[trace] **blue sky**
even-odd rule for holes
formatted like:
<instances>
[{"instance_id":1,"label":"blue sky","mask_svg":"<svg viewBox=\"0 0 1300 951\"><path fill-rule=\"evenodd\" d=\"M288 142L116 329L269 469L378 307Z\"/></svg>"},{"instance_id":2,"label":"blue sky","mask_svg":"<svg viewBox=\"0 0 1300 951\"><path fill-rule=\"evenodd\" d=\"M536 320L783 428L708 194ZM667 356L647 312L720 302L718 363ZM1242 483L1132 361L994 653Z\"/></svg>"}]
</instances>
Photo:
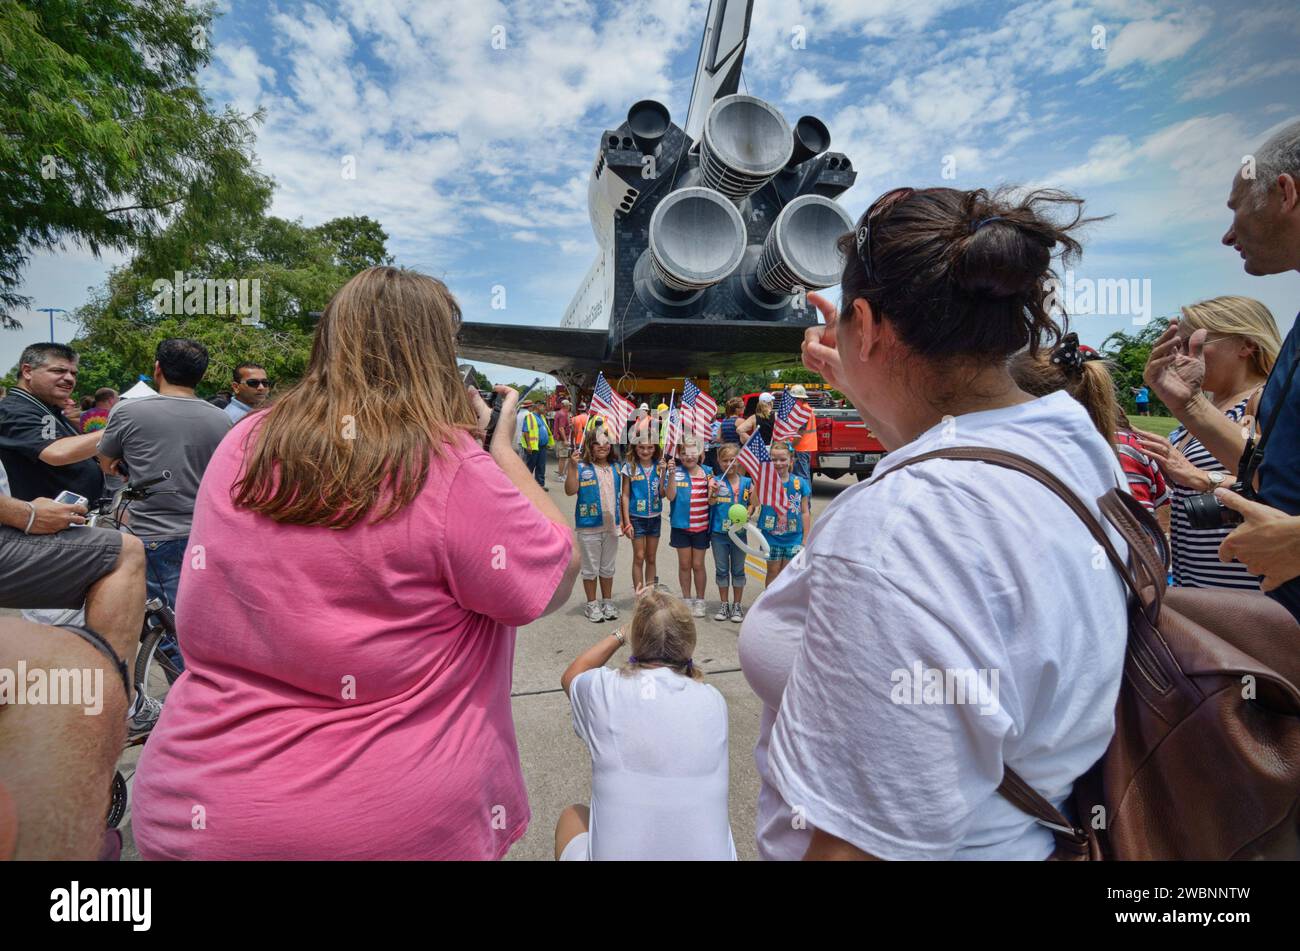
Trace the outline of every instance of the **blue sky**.
<instances>
[{"instance_id":1,"label":"blue sky","mask_svg":"<svg viewBox=\"0 0 1300 951\"><path fill-rule=\"evenodd\" d=\"M1218 243L1230 219L1224 203L1239 162L1275 128L1300 115L1300 19L1290 4L1175 4L1142 0L1050 0L1022 5L954 0L756 0L742 91L771 100L791 121L808 112L827 121L834 148L849 155L859 172L858 184L839 200L855 219L875 195L898 184L989 187L1004 183L1063 186L1087 199L1089 213L1114 215L1089 231L1075 281L1150 282L1150 314L1157 319L1194 300L1235 292L1268 303L1285 333L1300 305L1300 274L1250 278L1234 252ZM470 319L554 325L597 252L586 211L586 183L601 129L617 125L637 98L660 98L683 125L706 7L705 0L466 2L371 0L249 2L226 0L212 38L213 62L202 79L211 100L269 112L256 146L261 165L278 183L273 213L315 224L339 215L367 214L384 224L397 262L446 279ZM24 288L37 306L78 307L115 261L74 248L34 259ZM1072 325L1092 344L1142 318L1135 299L1124 315L1078 315ZM0 332L0 365L11 366L23 344L49 337L45 315L26 313L22 332ZM494 380L527 380L529 372L483 366ZM491 308L494 284L506 288L506 309ZM75 328L60 319L54 336L69 340ZM341 174L350 155L356 178Z\"/></svg>"}]
</instances>

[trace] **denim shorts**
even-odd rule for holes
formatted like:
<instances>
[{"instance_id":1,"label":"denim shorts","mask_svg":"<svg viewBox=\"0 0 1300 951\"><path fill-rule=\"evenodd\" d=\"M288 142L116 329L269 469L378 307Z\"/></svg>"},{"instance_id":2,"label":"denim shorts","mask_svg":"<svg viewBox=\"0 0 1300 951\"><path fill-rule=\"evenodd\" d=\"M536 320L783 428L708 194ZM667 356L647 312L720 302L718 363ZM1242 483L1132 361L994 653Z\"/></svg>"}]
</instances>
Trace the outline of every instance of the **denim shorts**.
<instances>
[{"instance_id":1,"label":"denim shorts","mask_svg":"<svg viewBox=\"0 0 1300 951\"><path fill-rule=\"evenodd\" d=\"M657 537L661 536L662 516L643 517L639 516L629 516L634 530L634 538L647 537Z\"/></svg>"},{"instance_id":2,"label":"denim shorts","mask_svg":"<svg viewBox=\"0 0 1300 951\"><path fill-rule=\"evenodd\" d=\"M691 532L685 529L672 527L670 538L670 547L678 549L691 548L698 550L705 550L709 548L710 542L710 531L706 529L696 532Z\"/></svg>"},{"instance_id":3,"label":"denim shorts","mask_svg":"<svg viewBox=\"0 0 1300 951\"><path fill-rule=\"evenodd\" d=\"M728 587L743 588L746 580L745 569L745 554L728 534L715 532L711 536L711 545L715 562L715 581L719 587Z\"/></svg>"}]
</instances>

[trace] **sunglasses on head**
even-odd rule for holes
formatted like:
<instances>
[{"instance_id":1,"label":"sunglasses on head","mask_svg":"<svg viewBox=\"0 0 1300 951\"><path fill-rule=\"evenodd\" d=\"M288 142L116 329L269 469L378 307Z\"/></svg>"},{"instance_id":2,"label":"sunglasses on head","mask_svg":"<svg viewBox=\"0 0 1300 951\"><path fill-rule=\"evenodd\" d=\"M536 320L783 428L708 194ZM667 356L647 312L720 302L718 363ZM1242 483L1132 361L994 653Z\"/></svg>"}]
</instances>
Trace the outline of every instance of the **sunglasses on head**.
<instances>
[{"instance_id":1,"label":"sunglasses on head","mask_svg":"<svg viewBox=\"0 0 1300 951\"><path fill-rule=\"evenodd\" d=\"M858 257L870 282L875 283L875 278L872 260L871 235L872 225L875 220L890 211L898 204L915 193L915 189L910 187L899 187L882 194L869 208L857 233L856 243Z\"/></svg>"},{"instance_id":2,"label":"sunglasses on head","mask_svg":"<svg viewBox=\"0 0 1300 951\"><path fill-rule=\"evenodd\" d=\"M260 388L264 387L269 388L272 382L267 379L248 379L243 381L243 385L251 387Z\"/></svg>"}]
</instances>

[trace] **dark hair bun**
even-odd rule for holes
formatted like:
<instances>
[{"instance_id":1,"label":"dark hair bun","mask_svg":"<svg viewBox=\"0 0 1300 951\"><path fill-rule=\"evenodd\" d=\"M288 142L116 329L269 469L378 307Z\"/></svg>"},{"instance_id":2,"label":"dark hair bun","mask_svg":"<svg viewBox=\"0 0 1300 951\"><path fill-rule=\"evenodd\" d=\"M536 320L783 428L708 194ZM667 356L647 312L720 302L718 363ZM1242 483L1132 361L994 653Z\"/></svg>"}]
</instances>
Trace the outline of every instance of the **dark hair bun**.
<instances>
[{"instance_id":1,"label":"dark hair bun","mask_svg":"<svg viewBox=\"0 0 1300 951\"><path fill-rule=\"evenodd\" d=\"M871 278L857 255L853 232L840 240L846 259L842 283L842 308L847 310L855 298L866 298L877 314L890 321L902 342L922 357L939 360L953 358L1001 359L1026 348L1035 353L1041 343L1055 343L1062 331L1047 309L1047 280L1052 277L1052 256L1059 252L1067 261L1082 250L1072 231L1094 219L1082 219L1082 200L1058 190L1037 190L1024 194L1005 186L992 193L984 189L966 191L944 188L920 189L899 200L872 219ZM1060 209L1073 216L1061 221L1056 216Z\"/></svg>"}]
</instances>

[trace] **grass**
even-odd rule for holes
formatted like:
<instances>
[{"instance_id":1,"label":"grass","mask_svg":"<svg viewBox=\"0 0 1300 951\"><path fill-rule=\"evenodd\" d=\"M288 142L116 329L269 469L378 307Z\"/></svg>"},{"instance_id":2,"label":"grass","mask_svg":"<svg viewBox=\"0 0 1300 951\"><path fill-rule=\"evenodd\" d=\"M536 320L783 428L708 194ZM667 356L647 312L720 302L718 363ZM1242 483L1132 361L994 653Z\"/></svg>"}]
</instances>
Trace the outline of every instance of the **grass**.
<instances>
[{"instance_id":1,"label":"grass","mask_svg":"<svg viewBox=\"0 0 1300 951\"><path fill-rule=\"evenodd\" d=\"M1166 437L1172 429L1179 425L1179 421L1174 418L1157 416L1145 417L1135 414L1131 414L1128 419L1134 427L1156 433Z\"/></svg>"}]
</instances>

